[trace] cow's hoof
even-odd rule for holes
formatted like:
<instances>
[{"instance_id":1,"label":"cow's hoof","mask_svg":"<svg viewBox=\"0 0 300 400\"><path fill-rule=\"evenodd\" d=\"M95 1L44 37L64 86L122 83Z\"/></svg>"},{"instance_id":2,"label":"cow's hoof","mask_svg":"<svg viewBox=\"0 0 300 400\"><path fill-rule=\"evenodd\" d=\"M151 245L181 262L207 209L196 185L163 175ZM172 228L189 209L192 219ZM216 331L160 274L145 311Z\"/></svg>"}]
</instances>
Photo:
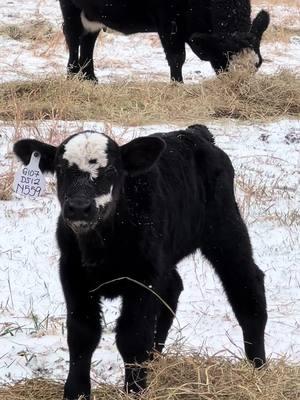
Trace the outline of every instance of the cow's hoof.
<instances>
[{"instance_id":1,"label":"cow's hoof","mask_svg":"<svg viewBox=\"0 0 300 400\"><path fill-rule=\"evenodd\" d=\"M98 84L98 80L96 76L94 75L84 75L84 79L90 81L91 83Z\"/></svg>"},{"instance_id":2,"label":"cow's hoof","mask_svg":"<svg viewBox=\"0 0 300 400\"><path fill-rule=\"evenodd\" d=\"M83 394L79 395L80 394L76 395L68 395L64 394L63 400L79 400L77 399L84 400L90 400L90 396L88 395L81 395Z\"/></svg>"}]
</instances>

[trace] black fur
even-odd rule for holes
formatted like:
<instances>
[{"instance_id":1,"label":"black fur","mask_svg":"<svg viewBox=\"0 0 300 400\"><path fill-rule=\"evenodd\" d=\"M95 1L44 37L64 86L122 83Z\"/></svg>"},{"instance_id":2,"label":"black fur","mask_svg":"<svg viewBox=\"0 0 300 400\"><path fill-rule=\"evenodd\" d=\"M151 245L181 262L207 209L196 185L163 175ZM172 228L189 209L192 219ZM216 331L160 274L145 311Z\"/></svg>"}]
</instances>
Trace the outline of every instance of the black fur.
<instances>
[{"instance_id":1,"label":"black fur","mask_svg":"<svg viewBox=\"0 0 300 400\"><path fill-rule=\"evenodd\" d=\"M64 398L74 400L80 395L90 398L90 375L91 357L101 337L101 298L122 297L122 308L116 330L116 342L125 364L125 390L137 392L146 387L146 368L132 365L148 360L153 349L161 352L174 316L152 291L165 301L175 314L179 295L184 287L175 266L185 257L199 249L211 263L220 278L229 301L243 332L246 356L258 368L265 362L264 331L267 318L264 285L264 275L254 262L248 233L235 201L233 184L234 171L228 156L213 143L213 137L205 126L194 125L185 130L156 134L130 142L120 147L111 140L108 149L110 175L104 170L94 182L90 181L84 172L62 163L64 143L56 149L55 162L58 184L58 194L62 209L57 228L57 238L61 254L60 265L60 275L67 306L68 343L70 354L70 371L65 385ZM113 203L92 228L76 232L65 219L64 209L67 196L75 199L77 195L92 202L108 178L114 184ZM22 140L15 145L14 150L21 160L29 160L31 150L39 150L43 155L42 144L36 141ZM49 149L53 158L53 146L44 148L49 160ZM76 180L76 191L70 189Z\"/></svg>"},{"instance_id":2,"label":"black fur","mask_svg":"<svg viewBox=\"0 0 300 400\"><path fill-rule=\"evenodd\" d=\"M86 79L97 81L93 65L93 50L99 31L91 33L84 30L80 15L82 11L90 21L96 21L125 34L130 34L140 32L158 32L170 68L171 80L182 81L182 67L185 61L185 43L189 44L192 49L199 58L210 62L212 66L217 73L228 69L230 58L244 49L253 49L258 57L257 67L261 66L262 60L259 47L262 35L269 23L269 14L265 11L261 11L254 20L254 27L251 23L251 13L250 0L108 0L60 0L64 23L63 28L69 50L68 73L75 73L82 72Z\"/></svg>"}]
</instances>

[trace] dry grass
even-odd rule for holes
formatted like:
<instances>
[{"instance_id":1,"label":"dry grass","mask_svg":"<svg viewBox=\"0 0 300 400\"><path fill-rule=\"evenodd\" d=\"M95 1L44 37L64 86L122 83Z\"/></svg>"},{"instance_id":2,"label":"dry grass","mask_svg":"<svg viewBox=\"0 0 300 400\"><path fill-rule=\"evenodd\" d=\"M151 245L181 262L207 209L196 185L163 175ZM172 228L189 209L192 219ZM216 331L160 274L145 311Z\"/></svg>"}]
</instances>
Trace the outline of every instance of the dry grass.
<instances>
[{"instance_id":1,"label":"dry grass","mask_svg":"<svg viewBox=\"0 0 300 400\"><path fill-rule=\"evenodd\" d=\"M0 174L0 201L3 200L11 200L12 186L15 172L11 170L11 171Z\"/></svg>"},{"instance_id":2,"label":"dry grass","mask_svg":"<svg viewBox=\"0 0 300 400\"><path fill-rule=\"evenodd\" d=\"M265 33L263 39L264 42L274 43L281 42L285 43L289 43L290 39L295 36L300 36L300 28L297 28L289 27L288 24L276 25L271 24ZM291 23L293 22L293 16L292 16L288 18Z\"/></svg>"},{"instance_id":3,"label":"dry grass","mask_svg":"<svg viewBox=\"0 0 300 400\"><path fill-rule=\"evenodd\" d=\"M258 75L246 75L245 73L233 72L211 79L206 80L198 85L173 85L156 82L139 83L128 81L121 81L109 84L94 85L77 79L67 80L62 76L55 79L43 79L26 82L11 82L0 85L0 120L11 120L60 119L67 120L104 120L108 122L131 126L158 123L172 123L176 124L230 117L242 120L263 121L273 119L289 117L300 117L300 79L294 74L285 71L272 76Z\"/></svg>"},{"instance_id":4,"label":"dry grass","mask_svg":"<svg viewBox=\"0 0 300 400\"><path fill-rule=\"evenodd\" d=\"M0 35L8 37L15 40L26 41L24 40L31 41L37 41L35 40L43 41L47 41L52 38L55 33L56 33L53 25L49 22L43 19L36 19L38 20L33 20L23 24L22 25L18 24L6 24L0 25Z\"/></svg>"},{"instance_id":5,"label":"dry grass","mask_svg":"<svg viewBox=\"0 0 300 400\"><path fill-rule=\"evenodd\" d=\"M26 22L22 25L18 24L4 24L0 25L0 35L8 37L15 40L26 41L32 41L47 42L54 37L55 34L57 33L53 25L48 21L44 19L33 19L33 20Z\"/></svg>"},{"instance_id":6,"label":"dry grass","mask_svg":"<svg viewBox=\"0 0 300 400\"><path fill-rule=\"evenodd\" d=\"M6 24L0 25L0 37L2 36L26 43L27 49L32 51L35 56L40 56L49 59L49 56L57 52L57 49L61 47L65 43L62 29L57 30L57 28L47 20L39 17L21 25L19 24Z\"/></svg>"},{"instance_id":7,"label":"dry grass","mask_svg":"<svg viewBox=\"0 0 300 400\"><path fill-rule=\"evenodd\" d=\"M196 354L187 355L173 354L159 359L150 364L150 384L148 389L139 399L144 400L250 400L297 400L300 395L300 365L288 365L284 360L271 362L267 368L260 371L256 371L246 363L241 361L236 362L217 357L202 357ZM62 384L54 381L43 379L31 379L0 388L0 400L52 400L61 399L63 391ZM100 384L94 392L93 400L128 400L134 398L124 394L117 386Z\"/></svg>"}]
</instances>

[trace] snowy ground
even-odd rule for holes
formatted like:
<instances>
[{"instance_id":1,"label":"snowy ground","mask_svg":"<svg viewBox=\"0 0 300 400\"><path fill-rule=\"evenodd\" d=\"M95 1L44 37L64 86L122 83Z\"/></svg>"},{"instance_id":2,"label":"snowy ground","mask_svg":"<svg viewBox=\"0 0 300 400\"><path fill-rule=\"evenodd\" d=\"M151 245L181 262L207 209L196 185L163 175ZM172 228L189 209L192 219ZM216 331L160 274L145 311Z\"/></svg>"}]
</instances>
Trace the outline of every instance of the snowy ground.
<instances>
[{"instance_id":1,"label":"snowy ground","mask_svg":"<svg viewBox=\"0 0 300 400\"><path fill-rule=\"evenodd\" d=\"M266 283L269 317L266 335L267 355L273 358L286 355L293 361L300 362L300 285L299 214L299 168L300 122L285 120L268 124L238 123L229 120L225 123L206 123L216 137L216 143L230 155L236 170L236 191L240 207L250 231L256 262L266 274ZM34 201L15 198L0 202L1 235L0 246L0 383L37 375L64 378L68 367L68 357L64 324L65 308L57 272L58 253L54 236L58 206L50 181L45 197ZM209 265L198 254L193 258L185 260L178 266L184 281L185 290L181 296L178 314L169 337L168 344L179 343L189 348L201 348L209 353L242 354L241 331L227 302L220 284ZM155 35L138 35L128 38L123 36L106 34L97 51L96 73L102 82L121 77L141 78L145 76L168 81L169 69ZM30 43L0 37L1 81L31 78L38 75L64 71L67 57L63 42L58 40L54 52L44 44L33 48ZM122 378L122 364L114 343L113 325L118 315L118 302L105 302L105 328L101 343L95 354L92 373L95 382L118 381ZM58 3L51 0L41 2L10 0L2 13L1 23L22 23L34 18L47 18L59 28L61 19ZM270 62L264 64L260 73L272 73L279 68L289 68L300 71L300 49L299 38L293 38L289 44L264 44L262 51ZM12 164L11 147L16 127L0 122L0 173L9 170ZM53 129L63 132L73 133L83 128L104 129L100 123L71 123L48 121L37 127L45 138ZM213 73L207 63L201 62L189 52L184 71L185 81L196 81ZM165 125L161 126L126 128L115 126L110 127L115 135L125 138L176 128ZM275 7L273 13L277 19L287 11ZM24 128L21 136L33 135L34 130ZM289 9L293 15L299 11Z\"/></svg>"}]
</instances>

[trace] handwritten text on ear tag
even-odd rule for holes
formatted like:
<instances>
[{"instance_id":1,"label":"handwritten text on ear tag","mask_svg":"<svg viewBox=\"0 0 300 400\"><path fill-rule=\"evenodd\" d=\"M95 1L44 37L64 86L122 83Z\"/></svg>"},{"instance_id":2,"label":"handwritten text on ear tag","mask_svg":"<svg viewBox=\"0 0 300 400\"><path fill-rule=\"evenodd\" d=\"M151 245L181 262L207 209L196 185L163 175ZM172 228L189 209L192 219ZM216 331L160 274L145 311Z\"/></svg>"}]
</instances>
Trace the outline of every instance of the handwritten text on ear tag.
<instances>
[{"instance_id":1,"label":"handwritten text on ear tag","mask_svg":"<svg viewBox=\"0 0 300 400\"><path fill-rule=\"evenodd\" d=\"M40 152L34 151L31 155L30 161L28 165L24 166L16 172L13 184L13 189L15 193L31 198L35 198L43 195L45 190L45 185L46 185L44 176L39 168L39 164L41 156Z\"/></svg>"}]
</instances>

